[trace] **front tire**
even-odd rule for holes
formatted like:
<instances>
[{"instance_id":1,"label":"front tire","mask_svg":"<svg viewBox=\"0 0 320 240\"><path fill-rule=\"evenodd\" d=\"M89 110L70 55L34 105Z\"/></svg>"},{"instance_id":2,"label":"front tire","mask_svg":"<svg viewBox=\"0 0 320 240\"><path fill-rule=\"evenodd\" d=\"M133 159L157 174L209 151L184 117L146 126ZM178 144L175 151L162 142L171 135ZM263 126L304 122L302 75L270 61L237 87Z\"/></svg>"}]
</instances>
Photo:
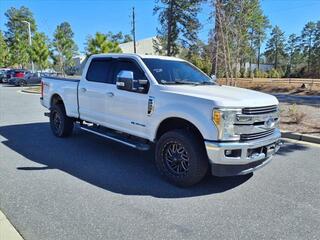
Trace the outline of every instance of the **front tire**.
<instances>
[{"instance_id":1,"label":"front tire","mask_svg":"<svg viewBox=\"0 0 320 240\"><path fill-rule=\"evenodd\" d=\"M203 144L197 135L184 129L177 129L163 134L160 138L156 145L156 165L162 176L171 183L180 187L189 187L201 181L207 173L208 167L208 159Z\"/></svg>"},{"instance_id":2,"label":"front tire","mask_svg":"<svg viewBox=\"0 0 320 240\"><path fill-rule=\"evenodd\" d=\"M20 83L16 84L22 87L27 85L27 82L24 80L22 80L18 82Z\"/></svg>"},{"instance_id":3,"label":"front tire","mask_svg":"<svg viewBox=\"0 0 320 240\"><path fill-rule=\"evenodd\" d=\"M73 130L74 124L74 123L73 119L67 116L66 113L65 108L63 104L56 104L51 108L50 115L50 123L51 129L54 135L58 137L67 137L71 135Z\"/></svg>"}]
</instances>

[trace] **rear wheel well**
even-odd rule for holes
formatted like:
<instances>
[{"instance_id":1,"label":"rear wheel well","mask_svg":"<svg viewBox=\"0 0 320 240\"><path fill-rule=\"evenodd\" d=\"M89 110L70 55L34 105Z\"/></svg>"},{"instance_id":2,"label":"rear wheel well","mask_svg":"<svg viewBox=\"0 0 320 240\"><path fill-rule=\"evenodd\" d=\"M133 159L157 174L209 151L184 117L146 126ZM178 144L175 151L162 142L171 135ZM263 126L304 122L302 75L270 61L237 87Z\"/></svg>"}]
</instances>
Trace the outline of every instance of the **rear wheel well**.
<instances>
[{"instance_id":1,"label":"rear wheel well","mask_svg":"<svg viewBox=\"0 0 320 240\"><path fill-rule=\"evenodd\" d=\"M57 94L54 94L51 99L50 106L51 107L53 107L55 105L60 104L64 105L62 98Z\"/></svg>"},{"instance_id":2,"label":"rear wheel well","mask_svg":"<svg viewBox=\"0 0 320 240\"><path fill-rule=\"evenodd\" d=\"M187 129L187 130L192 132L198 136L200 140L203 140L204 139L201 133L195 125L188 121L184 119L180 118L172 117L174 118L169 118L162 121L159 126L157 132L156 136L156 140L157 140L166 132L177 129Z\"/></svg>"}]
</instances>

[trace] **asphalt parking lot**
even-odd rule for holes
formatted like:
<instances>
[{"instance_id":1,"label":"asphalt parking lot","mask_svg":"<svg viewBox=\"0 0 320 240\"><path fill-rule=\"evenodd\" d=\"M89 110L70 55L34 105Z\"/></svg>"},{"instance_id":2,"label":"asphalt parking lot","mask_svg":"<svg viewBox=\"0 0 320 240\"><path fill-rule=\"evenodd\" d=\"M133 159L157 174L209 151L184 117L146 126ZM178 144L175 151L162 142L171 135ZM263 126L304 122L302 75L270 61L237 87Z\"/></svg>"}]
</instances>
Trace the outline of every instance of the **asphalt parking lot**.
<instances>
[{"instance_id":1,"label":"asphalt parking lot","mask_svg":"<svg viewBox=\"0 0 320 240\"><path fill-rule=\"evenodd\" d=\"M139 152L78 130L70 139L57 139L50 132L47 118L43 116L45 110L40 104L38 95L24 94L17 92L20 88L0 86L0 208L25 239L29 240L48 239L56 240L69 239L203 239L320 239L320 147L314 144L287 143L269 165L253 174L240 177L218 178L209 176L200 185L187 189L179 189L167 183L160 178L153 163L152 153Z\"/></svg>"}]
</instances>

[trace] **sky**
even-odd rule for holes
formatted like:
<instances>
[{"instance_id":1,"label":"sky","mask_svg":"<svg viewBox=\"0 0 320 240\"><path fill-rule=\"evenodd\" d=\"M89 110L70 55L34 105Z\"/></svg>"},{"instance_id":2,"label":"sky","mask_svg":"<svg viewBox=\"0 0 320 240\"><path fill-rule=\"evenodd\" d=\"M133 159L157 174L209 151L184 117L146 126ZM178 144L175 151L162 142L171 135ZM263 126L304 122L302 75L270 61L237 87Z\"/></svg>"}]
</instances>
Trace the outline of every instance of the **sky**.
<instances>
[{"instance_id":1,"label":"sky","mask_svg":"<svg viewBox=\"0 0 320 240\"><path fill-rule=\"evenodd\" d=\"M70 23L75 34L75 40L79 48L80 52L84 52L86 39L89 35L93 35L97 32L107 33L109 30L115 33L121 31L126 34L129 34L131 30L131 25L132 7L135 6L136 18L136 34L137 40L151 37L156 35L156 28L159 27L157 15L153 15L154 0L0 0L0 30L5 31L5 25L6 19L4 15L5 11L11 7L19 8L21 6L27 6L33 13L38 27L38 31L45 32L51 39L57 25L64 21L66 21ZM303 27L308 21L316 21L320 20L320 0L262 0L261 5L265 15L269 18L270 22L273 26L278 25L288 36L292 33L300 34ZM199 32L199 36L203 41L207 41L209 31L212 27L212 22L209 18L211 9L209 5L203 5L199 18L203 26Z\"/></svg>"}]
</instances>

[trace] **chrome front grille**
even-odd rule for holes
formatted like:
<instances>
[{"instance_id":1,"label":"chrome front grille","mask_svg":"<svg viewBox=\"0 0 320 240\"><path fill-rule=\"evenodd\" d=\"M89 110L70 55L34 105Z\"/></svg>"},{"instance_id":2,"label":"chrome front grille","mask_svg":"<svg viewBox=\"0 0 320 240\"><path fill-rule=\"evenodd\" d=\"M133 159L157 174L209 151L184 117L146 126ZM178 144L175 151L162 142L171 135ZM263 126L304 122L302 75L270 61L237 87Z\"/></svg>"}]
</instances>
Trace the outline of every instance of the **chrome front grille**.
<instances>
[{"instance_id":1,"label":"chrome front grille","mask_svg":"<svg viewBox=\"0 0 320 240\"><path fill-rule=\"evenodd\" d=\"M241 134L240 137L240 141L246 141L253 140L265 137L272 135L275 131L275 129L271 129L269 130L257 133L245 134Z\"/></svg>"},{"instance_id":2,"label":"chrome front grille","mask_svg":"<svg viewBox=\"0 0 320 240\"><path fill-rule=\"evenodd\" d=\"M265 114L270 113L277 112L277 105L271 105L273 106L257 107L251 107L243 108L242 110L242 114L249 115Z\"/></svg>"}]
</instances>

